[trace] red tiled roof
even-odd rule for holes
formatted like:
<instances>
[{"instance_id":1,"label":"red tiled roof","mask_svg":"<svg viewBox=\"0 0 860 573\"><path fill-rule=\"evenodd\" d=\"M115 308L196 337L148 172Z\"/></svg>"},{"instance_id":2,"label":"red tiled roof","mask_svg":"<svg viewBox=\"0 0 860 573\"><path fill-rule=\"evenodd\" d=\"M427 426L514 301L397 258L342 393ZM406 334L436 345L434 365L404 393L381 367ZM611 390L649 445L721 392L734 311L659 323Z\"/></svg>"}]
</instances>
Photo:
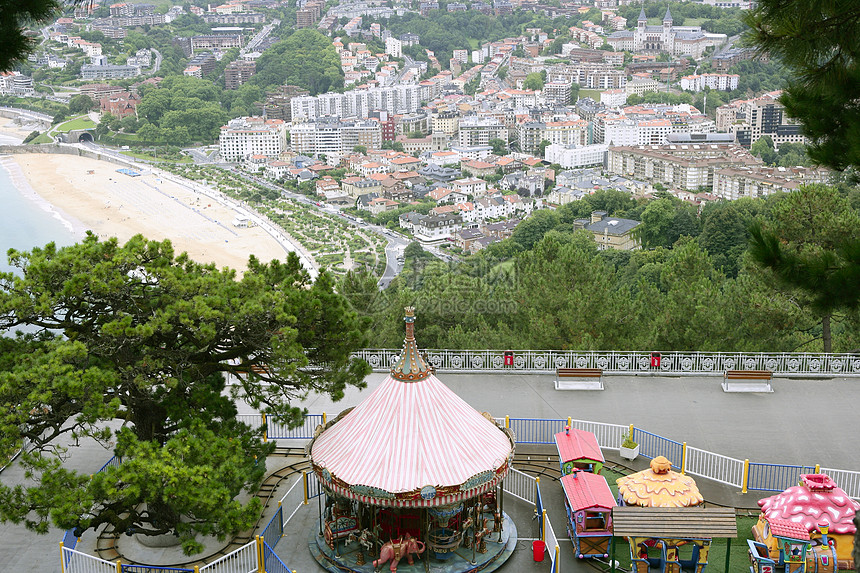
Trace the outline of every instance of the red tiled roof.
<instances>
[{"instance_id":1,"label":"red tiled roof","mask_svg":"<svg viewBox=\"0 0 860 573\"><path fill-rule=\"evenodd\" d=\"M593 433L582 430L571 428L568 435L565 431L558 433L554 436L560 458L561 463L573 460L586 459L602 463L605 461L596 438Z\"/></svg>"},{"instance_id":2,"label":"red tiled roof","mask_svg":"<svg viewBox=\"0 0 860 573\"><path fill-rule=\"evenodd\" d=\"M800 540L809 540L810 538L809 532L800 524L788 520L775 518L766 518L770 526L771 533L775 536L785 537Z\"/></svg>"},{"instance_id":3,"label":"red tiled roof","mask_svg":"<svg viewBox=\"0 0 860 573\"><path fill-rule=\"evenodd\" d=\"M574 473L562 476L561 480L564 491L572 510L577 511L585 509L610 509L617 505L611 490L608 485L606 479L602 476L583 471L578 471Z\"/></svg>"}]
</instances>

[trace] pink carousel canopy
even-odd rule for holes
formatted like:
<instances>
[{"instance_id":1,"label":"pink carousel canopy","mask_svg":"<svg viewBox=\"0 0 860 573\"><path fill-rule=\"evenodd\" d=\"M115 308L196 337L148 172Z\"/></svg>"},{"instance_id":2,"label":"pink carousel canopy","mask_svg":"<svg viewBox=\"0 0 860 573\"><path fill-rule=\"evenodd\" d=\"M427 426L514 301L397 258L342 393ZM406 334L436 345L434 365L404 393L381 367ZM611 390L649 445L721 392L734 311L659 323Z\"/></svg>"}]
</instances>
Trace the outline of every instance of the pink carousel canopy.
<instances>
[{"instance_id":1,"label":"pink carousel canopy","mask_svg":"<svg viewBox=\"0 0 860 573\"><path fill-rule=\"evenodd\" d=\"M514 447L511 436L456 395L434 376L418 352L414 338L412 309L407 309L407 334L403 352L387 379L360 404L320 434L311 445L311 458L314 469L323 484L337 494L371 504L398 507L435 506L446 505L490 491L507 473Z\"/></svg>"}]
</instances>

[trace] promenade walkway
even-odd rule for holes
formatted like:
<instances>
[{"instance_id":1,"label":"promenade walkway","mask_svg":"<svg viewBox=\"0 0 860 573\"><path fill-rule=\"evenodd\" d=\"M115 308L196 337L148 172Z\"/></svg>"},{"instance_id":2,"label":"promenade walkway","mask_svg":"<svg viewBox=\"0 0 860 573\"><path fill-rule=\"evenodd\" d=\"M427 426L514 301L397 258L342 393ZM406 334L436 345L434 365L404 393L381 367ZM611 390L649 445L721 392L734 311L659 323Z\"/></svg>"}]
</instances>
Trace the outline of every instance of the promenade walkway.
<instances>
[{"instance_id":1,"label":"promenade walkway","mask_svg":"<svg viewBox=\"0 0 860 573\"><path fill-rule=\"evenodd\" d=\"M721 379L712 377L658 377L606 376L604 392L554 391L553 375L493 375L447 374L440 371L439 378L474 407L498 417L567 418L622 424L635 424L638 428L700 448L740 459L785 464L815 464L849 470L860 470L860 462L853 447L857 437L856 404L860 403L860 380L848 378L816 379L773 379L773 394L725 394L720 387ZM58 544L63 532L53 528L47 536L33 534L16 525L0 525L0 571L39 571L49 573L59 571ZM309 511L298 511L276 549L287 564L301 573L321 571L307 551L306 532L315 525L316 509L312 505ZM334 405L327 397L311 396L303 403L312 413L326 412L331 416L358 403L385 378L385 374L371 374L366 390L349 389L342 401ZM755 491L743 496L734 488L698 480L706 499L715 503L754 508L756 499L772 493ZM112 455L95 444L85 444L73 450L68 466L88 471L95 471ZM522 540L517 553L503 571L546 571L549 564L532 564L529 541ZM507 506L517 520L521 538L535 536L537 527L529 519L530 510L519 512L513 500ZM580 571L583 566L570 557L570 544L562 541L562 571ZM560 507L561 494L551 482L542 487L548 507ZM14 465L0 475L3 484L23 483L23 477ZM560 540L565 538L563 520L557 510L549 514ZM240 404L240 414L254 413L249 407ZM637 460L636 470L645 465L645 461Z\"/></svg>"}]
</instances>

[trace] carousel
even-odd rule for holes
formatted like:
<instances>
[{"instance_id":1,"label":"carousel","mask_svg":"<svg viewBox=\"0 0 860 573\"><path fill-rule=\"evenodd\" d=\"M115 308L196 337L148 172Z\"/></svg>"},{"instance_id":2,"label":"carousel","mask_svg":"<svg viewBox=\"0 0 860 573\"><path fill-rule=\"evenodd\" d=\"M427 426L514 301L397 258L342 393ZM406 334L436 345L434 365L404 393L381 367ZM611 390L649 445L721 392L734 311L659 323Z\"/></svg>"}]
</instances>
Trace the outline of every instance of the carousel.
<instances>
[{"instance_id":1,"label":"carousel","mask_svg":"<svg viewBox=\"0 0 860 573\"><path fill-rule=\"evenodd\" d=\"M382 570L455 572L496 570L511 554L516 544L516 527L504 512L501 485L510 468L514 453L514 434L497 424L488 413L479 413L439 381L418 351L414 335L414 311L407 307L405 347L386 379L359 405L342 413L319 431L308 447L314 472L324 493L319 504L320 527L310 535L309 544L313 556L326 569L333 572L354 571L363 573Z\"/></svg>"}]
</instances>

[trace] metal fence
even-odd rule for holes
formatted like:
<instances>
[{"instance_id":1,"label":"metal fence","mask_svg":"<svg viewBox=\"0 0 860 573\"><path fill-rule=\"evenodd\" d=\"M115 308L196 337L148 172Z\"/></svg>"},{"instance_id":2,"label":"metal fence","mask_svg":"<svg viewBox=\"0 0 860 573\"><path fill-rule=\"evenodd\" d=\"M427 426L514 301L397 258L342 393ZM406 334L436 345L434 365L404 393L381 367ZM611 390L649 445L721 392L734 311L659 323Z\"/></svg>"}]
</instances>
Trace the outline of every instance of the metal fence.
<instances>
[{"instance_id":1,"label":"metal fence","mask_svg":"<svg viewBox=\"0 0 860 573\"><path fill-rule=\"evenodd\" d=\"M687 445L685 460L685 472L693 475L707 478L722 483L740 488L744 486L744 461L692 447Z\"/></svg>"},{"instance_id":2,"label":"metal fence","mask_svg":"<svg viewBox=\"0 0 860 573\"><path fill-rule=\"evenodd\" d=\"M261 533L263 540L273 547L278 543L283 535L283 510L280 505L277 510Z\"/></svg>"},{"instance_id":3,"label":"metal fence","mask_svg":"<svg viewBox=\"0 0 860 573\"><path fill-rule=\"evenodd\" d=\"M784 465L761 463L754 463L750 462L749 467L746 489L764 491L782 491L797 484L800 479L800 474L815 473L815 466Z\"/></svg>"},{"instance_id":4,"label":"metal fence","mask_svg":"<svg viewBox=\"0 0 860 573\"><path fill-rule=\"evenodd\" d=\"M305 493L306 499L313 499L322 495L324 492L323 488L314 472L304 472L303 477L305 484Z\"/></svg>"},{"instance_id":5,"label":"metal fence","mask_svg":"<svg viewBox=\"0 0 860 573\"><path fill-rule=\"evenodd\" d=\"M276 416L266 416L267 437L271 440L292 439L309 439L313 438L314 432L318 425L324 424L325 414L310 414L305 416L303 424L296 428L289 428L286 424L282 424Z\"/></svg>"},{"instance_id":6,"label":"metal fence","mask_svg":"<svg viewBox=\"0 0 860 573\"><path fill-rule=\"evenodd\" d=\"M545 540L545 548L549 555L551 563L551 572L556 573L559 571L560 563L559 564L560 546L553 528L549 519L544 513L541 521L544 523L543 529L545 534L541 537Z\"/></svg>"},{"instance_id":7,"label":"metal fence","mask_svg":"<svg viewBox=\"0 0 860 573\"><path fill-rule=\"evenodd\" d=\"M634 428L632 439L640 444L640 455L652 459L658 456L664 456L671 462L673 467L677 470L681 469L683 465L683 454L682 443L672 440L663 437L640 429Z\"/></svg>"},{"instance_id":8,"label":"metal fence","mask_svg":"<svg viewBox=\"0 0 860 573\"><path fill-rule=\"evenodd\" d=\"M73 528L65 531L62 541L62 546L71 549L75 549L77 544L78 538L75 536Z\"/></svg>"},{"instance_id":9,"label":"metal fence","mask_svg":"<svg viewBox=\"0 0 860 573\"><path fill-rule=\"evenodd\" d=\"M164 567L147 565L125 564L121 564L121 571L131 573L193 573L194 569L174 567Z\"/></svg>"},{"instance_id":10,"label":"metal fence","mask_svg":"<svg viewBox=\"0 0 860 573\"><path fill-rule=\"evenodd\" d=\"M65 573L116 573L116 565L110 562L66 547L62 547L62 571Z\"/></svg>"},{"instance_id":11,"label":"metal fence","mask_svg":"<svg viewBox=\"0 0 860 573\"><path fill-rule=\"evenodd\" d=\"M590 432L595 434L599 445L604 449L619 450L623 441L623 434L628 430L628 426L578 420L570 420L571 426L573 428Z\"/></svg>"},{"instance_id":12,"label":"metal fence","mask_svg":"<svg viewBox=\"0 0 860 573\"><path fill-rule=\"evenodd\" d=\"M259 569L259 557L256 539L233 552L199 568L199 572L208 571L215 573L257 573Z\"/></svg>"},{"instance_id":13,"label":"metal fence","mask_svg":"<svg viewBox=\"0 0 860 573\"><path fill-rule=\"evenodd\" d=\"M510 429L514 432L517 444L554 444L554 435L563 431L567 421L558 419L540 419L518 418L509 418Z\"/></svg>"},{"instance_id":14,"label":"metal fence","mask_svg":"<svg viewBox=\"0 0 860 573\"><path fill-rule=\"evenodd\" d=\"M851 497L855 499L860 499L860 472L828 468L821 467L820 471L827 474Z\"/></svg>"},{"instance_id":15,"label":"metal fence","mask_svg":"<svg viewBox=\"0 0 860 573\"><path fill-rule=\"evenodd\" d=\"M275 552L269 544L264 541L263 544L263 554L264 568L266 573L292 573L292 570L288 568Z\"/></svg>"},{"instance_id":16,"label":"metal fence","mask_svg":"<svg viewBox=\"0 0 860 573\"><path fill-rule=\"evenodd\" d=\"M721 377L726 370L769 370L777 377L860 376L860 354L850 354L699 352L660 352L660 367L651 367L652 351L600 351L582 352L555 350L468 350L433 349L424 351L429 363L438 370L449 372L534 372L552 373L557 368L600 368L607 374L713 375ZM399 357L401 349L363 349L353 355L367 361L375 371L381 372L389 369ZM512 353L513 365L505 366L505 353Z\"/></svg>"},{"instance_id":17,"label":"metal fence","mask_svg":"<svg viewBox=\"0 0 860 573\"><path fill-rule=\"evenodd\" d=\"M537 504L537 482L535 478L518 470L511 468L503 483L503 490L508 494L533 505Z\"/></svg>"}]
</instances>

